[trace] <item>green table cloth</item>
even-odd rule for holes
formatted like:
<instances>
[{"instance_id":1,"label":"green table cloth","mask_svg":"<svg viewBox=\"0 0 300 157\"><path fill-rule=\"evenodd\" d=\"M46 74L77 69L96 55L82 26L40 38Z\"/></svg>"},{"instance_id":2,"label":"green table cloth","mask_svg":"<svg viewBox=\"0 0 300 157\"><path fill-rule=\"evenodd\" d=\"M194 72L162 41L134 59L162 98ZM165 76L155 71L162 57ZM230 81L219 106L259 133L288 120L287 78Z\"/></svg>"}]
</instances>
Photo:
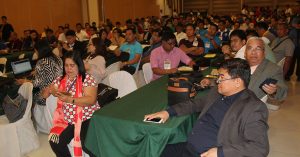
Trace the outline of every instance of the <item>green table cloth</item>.
<instances>
[{"instance_id":1,"label":"green table cloth","mask_svg":"<svg viewBox=\"0 0 300 157\"><path fill-rule=\"evenodd\" d=\"M86 147L98 157L144 157L159 157L166 144L172 144L186 141L188 133L191 131L193 124L196 119L197 115L193 115L170 118L166 123L162 124L149 123L143 122L144 115L160 111L167 108L168 95L167 92L167 85L168 77L165 76L143 87L124 97L113 102L107 106L95 112L91 119L90 124L85 142ZM200 92L197 96L203 96L206 92Z\"/></svg>"}]
</instances>

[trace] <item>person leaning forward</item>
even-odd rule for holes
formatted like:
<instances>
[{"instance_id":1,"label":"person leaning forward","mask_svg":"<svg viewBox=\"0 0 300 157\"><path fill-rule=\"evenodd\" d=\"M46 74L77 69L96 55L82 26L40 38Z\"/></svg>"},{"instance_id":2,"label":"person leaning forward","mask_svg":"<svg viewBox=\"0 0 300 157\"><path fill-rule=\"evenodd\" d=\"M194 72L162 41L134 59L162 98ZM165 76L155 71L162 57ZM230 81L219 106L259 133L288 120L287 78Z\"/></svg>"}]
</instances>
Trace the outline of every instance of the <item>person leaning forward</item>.
<instances>
[{"instance_id":1,"label":"person leaning forward","mask_svg":"<svg viewBox=\"0 0 300 157\"><path fill-rule=\"evenodd\" d=\"M219 69L219 76L217 80L217 86L211 89L207 96L174 105L163 111L151 114L145 116L146 119L161 118L165 123L169 117L185 115L201 111L200 115L188 137L187 142L172 144L168 144L162 152L161 157L189 157L193 156L208 157L240 157L244 156L255 157L266 157L269 152L269 145L267 132L268 128L267 120L268 118L268 110L265 104L258 99L253 92L247 89L250 79L250 67L246 60L236 58L225 61Z\"/></svg>"}]
</instances>

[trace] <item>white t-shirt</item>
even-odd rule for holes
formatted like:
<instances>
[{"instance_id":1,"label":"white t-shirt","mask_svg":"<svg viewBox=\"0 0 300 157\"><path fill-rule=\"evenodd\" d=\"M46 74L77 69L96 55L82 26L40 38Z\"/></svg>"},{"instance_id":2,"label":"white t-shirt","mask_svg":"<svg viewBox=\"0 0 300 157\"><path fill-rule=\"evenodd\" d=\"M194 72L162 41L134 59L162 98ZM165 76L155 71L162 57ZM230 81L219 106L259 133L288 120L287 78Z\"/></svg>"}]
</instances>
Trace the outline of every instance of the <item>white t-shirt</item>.
<instances>
[{"instance_id":1,"label":"white t-shirt","mask_svg":"<svg viewBox=\"0 0 300 157\"><path fill-rule=\"evenodd\" d=\"M238 58L245 59L245 53L246 45L244 45L236 54L234 58Z\"/></svg>"},{"instance_id":2,"label":"white t-shirt","mask_svg":"<svg viewBox=\"0 0 300 157\"><path fill-rule=\"evenodd\" d=\"M84 41L88 40L88 36L86 32L87 31L82 30L78 33L77 31L76 34L76 35L78 39L78 41Z\"/></svg>"},{"instance_id":3,"label":"white t-shirt","mask_svg":"<svg viewBox=\"0 0 300 157\"><path fill-rule=\"evenodd\" d=\"M58 40L62 42L65 42L66 41L66 37L64 33L60 33L58 37Z\"/></svg>"},{"instance_id":4,"label":"white t-shirt","mask_svg":"<svg viewBox=\"0 0 300 157\"><path fill-rule=\"evenodd\" d=\"M180 40L184 39L188 38L187 37L186 33L182 32L179 33L179 35L176 31L174 34L176 37L177 42L179 45Z\"/></svg>"}]
</instances>

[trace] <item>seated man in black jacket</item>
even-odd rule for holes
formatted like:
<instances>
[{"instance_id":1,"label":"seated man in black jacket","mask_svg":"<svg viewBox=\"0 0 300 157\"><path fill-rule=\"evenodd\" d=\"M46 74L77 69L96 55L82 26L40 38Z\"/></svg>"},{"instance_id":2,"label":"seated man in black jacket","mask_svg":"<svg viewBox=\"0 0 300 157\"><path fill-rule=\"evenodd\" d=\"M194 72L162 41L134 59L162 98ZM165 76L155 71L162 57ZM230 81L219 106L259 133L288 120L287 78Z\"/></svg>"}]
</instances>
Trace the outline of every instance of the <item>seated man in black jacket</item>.
<instances>
[{"instance_id":1,"label":"seated man in black jacket","mask_svg":"<svg viewBox=\"0 0 300 157\"><path fill-rule=\"evenodd\" d=\"M269 150L269 145L267 132L268 128L267 120L268 116L268 110L265 104L258 99L253 92L247 89L250 79L250 65L244 60L235 58L225 61L218 70L219 74L217 81L217 88L211 89L207 96L174 105L170 107L166 110L145 116L145 119L161 118L164 122L171 116L179 116L197 112L201 112L200 115L188 137L187 142L167 145L161 155L163 157L217 157L241 157L245 156L252 157L267 157Z\"/></svg>"}]
</instances>

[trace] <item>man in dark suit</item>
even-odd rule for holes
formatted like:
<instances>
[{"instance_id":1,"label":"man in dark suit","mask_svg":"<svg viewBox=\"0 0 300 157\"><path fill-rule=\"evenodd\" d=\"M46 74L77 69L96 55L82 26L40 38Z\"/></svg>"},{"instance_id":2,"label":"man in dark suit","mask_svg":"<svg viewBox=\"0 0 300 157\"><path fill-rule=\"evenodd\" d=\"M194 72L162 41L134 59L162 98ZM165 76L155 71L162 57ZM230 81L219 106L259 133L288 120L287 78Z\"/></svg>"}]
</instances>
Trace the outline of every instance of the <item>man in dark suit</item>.
<instances>
[{"instance_id":1,"label":"man in dark suit","mask_svg":"<svg viewBox=\"0 0 300 157\"><path fill-rule=\"evenodd\" d=\"M63 53L63 57L66 53L71 52L73 52L75 50L79 51L81 53L81 57L85 57L84 56L86 53L86 49L83 43L79 41L76 40L76 36L75 31L71 30L69 30L65 33L67 41L66 43L63 43L63 47L62 51Z\"/></svg>"},{"instance_id":2,"label":"man in dark suit","mask_svg":"<svg viewBox=\"0 0 300 157\"><path fill-rule=\"evenodd\" d=\"M267 157L269 150L269 145L267 133L268 127L267 121L268 115L268 111L265 104L258 99L253 92L247 89L250 79L250 65L244 60L235 58L225 61L221 66L219 70L219 75L216 88L211 89L207 96L174 105L170 107L166 110L145 116L146 119L161 118L165 122L169 117L178 116L189 114L196 112L201 112L200 115L188 137L187 142L167 145L161 155L163 157L217 157L240 157L244 156L255 157Z\"/></svg>"}]
</instances>

